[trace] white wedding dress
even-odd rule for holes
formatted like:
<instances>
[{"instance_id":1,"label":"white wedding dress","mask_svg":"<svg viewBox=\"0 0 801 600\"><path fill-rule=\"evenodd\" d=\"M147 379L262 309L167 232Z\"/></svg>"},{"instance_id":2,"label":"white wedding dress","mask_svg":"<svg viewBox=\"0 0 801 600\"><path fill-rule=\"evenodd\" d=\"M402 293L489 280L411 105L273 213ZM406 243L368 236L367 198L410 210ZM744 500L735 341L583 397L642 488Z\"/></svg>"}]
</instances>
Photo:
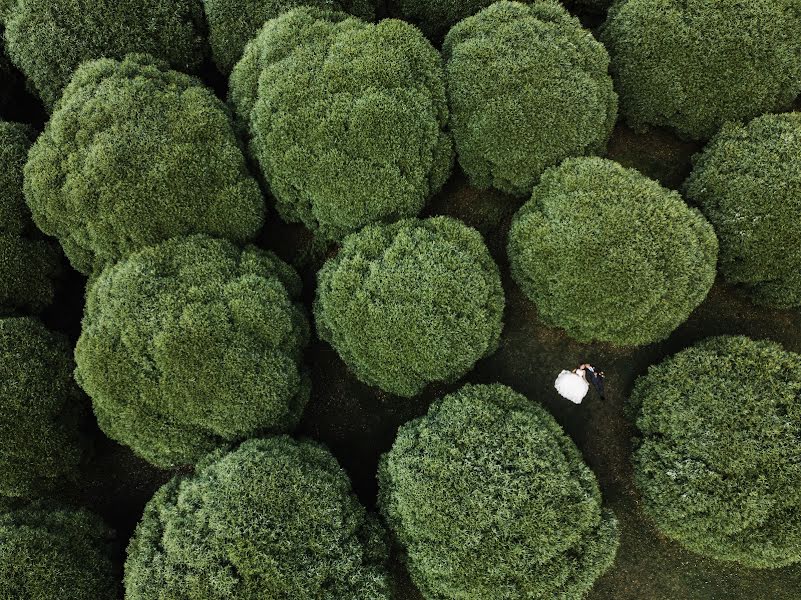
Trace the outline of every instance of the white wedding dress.
<instances>
[{"instance_id":1,"label":"white wedding dress","mask_svg":"<svg viewBox=\"0 0 801 600\"><path fill-rule=\"evenodd\" d=\"M580 404L587 393L589 389L589 384L584 377L584 369L579 369L576 373L566 370L562 370L555 381L554 386L559 394L565 398L576 404Z\"/></svg>"}]
</instances>

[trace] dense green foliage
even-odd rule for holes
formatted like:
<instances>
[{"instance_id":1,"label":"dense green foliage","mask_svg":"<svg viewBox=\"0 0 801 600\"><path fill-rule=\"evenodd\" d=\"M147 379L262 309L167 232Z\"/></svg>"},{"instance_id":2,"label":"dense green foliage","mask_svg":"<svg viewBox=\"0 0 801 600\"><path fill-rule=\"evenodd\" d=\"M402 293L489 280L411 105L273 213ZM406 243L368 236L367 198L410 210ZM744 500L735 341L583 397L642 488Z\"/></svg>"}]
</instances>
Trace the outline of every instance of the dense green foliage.
<instances>
[{"instance_id":1,"label":"dense green foliage","mask_svg":"<svg viewBox=\"0 0 801 600\"><path fill-rule=\"evenodd\" d=\"M433 403L427 415L403 425L391 450L381 458L379 477L381 510L406 552L411 576L425 598L433 600L540 599L578 600L613 563L618 545L617 520L601 507L601 495L594 475L586 466L577 448L547 411L504 385L470 385Z\"/></svg>"},{"instance_id":2,"label":"dense green foliage","mask_svg":"<svg viewBox=\"0 0 801 600\"><path fill-rule=\"evenodd\" d=\"M193 71L201 64L204 51L203 15L200 0L70 0L16 0L7 11L5 37L9 57L25 75L47 107L53 106L76 69L82 62L103 57L121 59L129 52L149 53L168 62L177 69Z\"/></svg>"},{"instance_id":3,"label":"dense green foliage","mask_svg":"<svg viewBox=\"0 0 801 600\"><path fill-rule=\"evenodd\" d=\"M70 347L63 336L50 332L39 322L28 317L0 319L0 496L27 497L47 491L61 482L64 477L73 478L84 452L84 441L78 432L84 410L83 399L72 378L73 364Z\"/></svg>"},{"instance_id":4,"label":"dense green foliage","mask_svg":"<svg viewBox=\"0 0 801 600\"><path fill-rule=\"evenodd\" d=\"M251 436L260 431L286 431L296 426L308 398L308 378L299 363L310 332L299 298L301 282L294 270L274 255L251 246L243 251L227 241L199 236L174 239L136 253L102 272L89 289L81 336L76 347L76 379L92 399L100 427L110 437L131 447L139 455L162 468L194 462L218 445Z\"/></svg>"},{"instance_id":5,"label":"dense green foliage","mask_svg":"<svg viewBox=\"0 0 801 600\"><path fill-rule=\"evenodd\" d=\"M638 412L637 424L643 435L634 457L636 481L644 499L644 508L664 534L698 553L721 560L736 561L751 567L778 567L801 561L801 465L798 459L798 444L801 437L801 355L785 351L779 344L742 337L716 337L704 341L665 360L637 381L631 399Z\"/></svg>"},{"instance_id":6,"label":"dense green foliage","mask_svg":"<svg viewBox=\"0 0 801 600\"><path fill-rule=\"evenodd\" d=\"M110 544L113 534L100 518L85 510L36 504L23 509L0 513L0 597L4 600L116 600L118 586L113 573Z\"/></svg>"},{"instance_id":7,"label":"dense green foliage","mask_svg":"<svg viewBox=\"0 0 801 600\"><path fill-rule=\"evenodd\" d=\"M324 239L339 239L369 223L395 220L416 215L427 200L448 179L452 161L452 143L445 130L448 114L441 57L416 28L399 20L385 20L375 26L341 14L300 7L268 22L246 50L230 79L230 98L241 120L250 129L251 149L276 199L278 212L288 221L301 222Z\"/></svg>"},{"instance_id":8,"label":"dense green foliage","mask_svg":"<svg viewBox=\"0 0 801 600\"><path fill-rule=\"evenodd\" d=\"M239 60L248 41L254 38L267 20L277 17L283 12L301 6L312 6L331 11L342 10L369 21L375 19L375 2L371 0L203 0L209 27L209 40L214 61L222 73L229 73Z\"/></svg>"},{"instance_id":9,"label":"dense green foliage","mask_svg":"<svg viewBox=\"0 0 801 600\"><path fill-rule=\"evenodd\" d=\"M612 6L601 36L612 57L612 68L621 102L621 111L634 127L668 126L691 138L709 138L726 121L750 118L767 112L789 108L801 91L801 7L796 0L624 0Z\"/></svg>"},{"instance_id":10,"label":"dense green foliage","mask_svg":"<svg viewBox=\"0 0 801 600\"><path fill-rule=\"evenodd\" d=\"M52 278L59 270L58 256L54 248L47 242L37 237L23 193L23 168L34 133L28 127L19 123L0 122L0 315L19 311L37 312L52 302L54 292Z\"/></svg>"},{"instance_id":11,"label":"dense green foliage","mask_svg":"<svg viewBox=\"0 0 801 600\"><path fill-rule=\"evenodd\" d=\"M718 244L712 227L697 209L688 207L677 192L668 190L637 172L605 159L591 157L570 159L545 173L530 199L515 216L509 236L508 253L513 277L527 296L537 305L540 318L548 324L562 328L578 341L606 341L618 345L641 345L664 339L690 315L706 296L715 278Z\"/></svg>"},{"instance_id":12,"label":"dense green foliage","mask_svg":"<svg viewBox=\"0 0 801 600\"><path fill-rule=\"evenodd\" d=\"M779 115L770 114L755 119L746 126L733 123L726 124L701 154L696 157L693 171L685 186L687 196L701 208L715 228L721 244L720 268L723 275L730 282L744 285L757 302L782 308L801 307L801 227L797 218L801 211L801 114L790 113Z\"/></svg>"},{"instance_id":13,"label":"dense green foliage","mask_svg":"<svg viewBox=\"0 0 801 600\"><path fill-rule=\"evenodd\" d=\"M499 272L479 232L450 217L435 217L427 220L408 219L389 225L369 226L345 239L337 255L326 263L318 275L318 287L314 313L319 334L335 348L359 379L393 393L410 397L420 392L427 384L437 381L454 381L469 371L477 360L495 351L499 342L505 300Z\"/></svg>"},{"instance_id":14,"label":"dense green foliage","mask_svg":"<svg viewBox=\"0 0 801 600\"><path fill-rule=\"evenodd\" d=\"M256 181L248 174L243 154L233 132L231 117L225 105L196 79L168 69L166 64L144 55L130 55L121 62L105 59L82 64L69 84L45 130L32 147L25 169L25 194L36 224L47 234L58 237L74 268L87 274L142 247L173 237L193 233L207 233L238 241L250 239L261 228L265 205Z\"/></svg>"},{"instance_id":15,"label":"dense green foliage","mask_svg":"<svg viewBox=\"0 0 801 600\"><path fill-rule=\"evenodd\" d=\"M443 48L452 118L451 123L460 164L474 186L481 188L491 187L518 195L528 195L544 170L568 157L602 152L616 120L617 100L608 71L609 59L605 49L555 0L528 5L515 2L498 2L455 26L447 35Z\"/></svg>"},{"instance_id":16,"label":"dense green foliage","mask_svg":"<svg viewBox=\"0 0 801 600\"><path fill-rule=\"evenodd\" d=\"M196 468L195 475L175 479L160 489L149 503L128 549L125 577L126 600L152 600L170 598L189 600L296 598L388 600L390 596L384 564L387 558L386 544L378 521L367 514L351 491L349 479L326 449L310 441L296 442L287 437L250 440L231 453L215 452Z\"/></svg>"}]
</instances>

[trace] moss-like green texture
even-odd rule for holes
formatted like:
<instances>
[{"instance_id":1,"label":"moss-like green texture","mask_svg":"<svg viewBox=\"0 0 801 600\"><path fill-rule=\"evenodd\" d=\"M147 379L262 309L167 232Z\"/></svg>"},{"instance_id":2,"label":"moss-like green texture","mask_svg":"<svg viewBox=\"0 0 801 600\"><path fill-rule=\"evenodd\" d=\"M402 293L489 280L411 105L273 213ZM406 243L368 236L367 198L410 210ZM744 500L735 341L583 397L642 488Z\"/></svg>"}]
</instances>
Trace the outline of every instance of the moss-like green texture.
<instances>
[{"instance_id":1,"label":"moss-like green texture","mask_svg":"<svg viewBox=\"0 0 801 600\"><path fill-rule=\"evenodd\" d=\"M580 600L614 561L618 545L617 520L603 507L597 481L571 440L545 409L503 385L469 385L433 403L427 415L402 426L391 450L382 457L379 472L381 510L407 554L408 567L416 585L427 600L548 599Z\"/></svg>"},{"instance_id":2,"label":"moss-like green texture","mask_svg":"<svg viewBox=\"0 0 801 600\"><path fill-rule=\"evenodd\" d=\"M266 598L390 600L385 562L388 554L385 539L377 520L367 514L351 491L349 479L326 449L315 443L280 437L245 441L235 452L211 454L190 477L176 478L160 489L149 503L129 547L125 571L126 600L152 600L172 598L187 600L262 600Z\"/></svg>"},{"instance_id":3,"label":"moss-like green texture","mask_svg":"<svg viewBox=\"0 0 801 600\"><path fill-rule=\"evenodd\" d=\"M737 561L749 567L774 568L801 561L801 467L798 460L798 441L801 436L801 392L800 355L785 351L778 343L726 336L708 339L663 361L637 380L631 400L638 411L637 424L642 436L634 456L636 481L644 500L644 509L664 534L695 552L720 560Z\"/></svg>"},{"instance_id":4,"label":"moss-like green texture","mask_svg":"<svg viewBox=\"0 0 801 600\"><path fill-rule=\"evenodd\" d=\"M89 289L81 336L76 347L76 379L92 399L99 424L108 436L131 447L135 453L158 466L167 467L193 463L215 447L265 431L287 431L296 426L308 398L309 382L300 360L310 333L305 313L298 300L302 283L295 271L272 254L251 246L242 251L230 242L198 235L187 238L176 238L141 251L103 271Z\"/></svg>"}]
</instances>

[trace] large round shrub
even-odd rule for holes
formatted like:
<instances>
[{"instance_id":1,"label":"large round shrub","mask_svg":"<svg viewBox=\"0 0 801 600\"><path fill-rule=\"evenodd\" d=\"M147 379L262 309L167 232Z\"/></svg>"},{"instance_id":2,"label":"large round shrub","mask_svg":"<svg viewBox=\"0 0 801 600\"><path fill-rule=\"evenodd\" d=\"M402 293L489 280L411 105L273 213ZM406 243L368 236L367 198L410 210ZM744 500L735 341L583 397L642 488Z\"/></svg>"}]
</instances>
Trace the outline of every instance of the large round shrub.
<instances>
[{"instance_id":1,"label":"large round shrub","mask_svg":"<svg viewBox=\"0 0 801 600\"><path fill-rule=\"evenodd\" d=\"M213 58L220 71L229 74L239 60L248 41L255 37L266 21L278 16L283 12L301 6L312 6L332 11L345 11L366 20L373 20L375 16L375 0L203 0L209 27L209 39Z\"/></svg>"},{"instance_id":2,"label":"large round shrub","mask_svg":"<svg viewBox=\"0 0 801 600\"><path fill-rule=\"evenodd\" d=\"M583 461L579 451L545 409L504 385L469 385L433 403L427 415L402 426L391 450L382 457L379 470L379 503L383 513L406 553L411 576L425 598L472 600L525 598L579 600L614 561L618 544L617 521L609 511L602 509L601 495L594 475Z\"/></svg>"},{"instance_id":3,"label":"large round shrub","mask_svg":"<svg viewBox=\"0 0 801 600\"><path fill-rule=\"evenodd\" d=\"M477 360L493 352L499 343L505 300L498 269L478 232L449 216L422 220L409 219L385 226L370 226L346 238L338 254L327 262L319 273L315 315L319 336L331 343L360 380L398 395L412 397L431 382L456 380L470 370Z\"/></svg>"},{"instance_id":4,"label":"large round shrub","mask_svg":"<svg viewBox=\"0 0 801 600\"><path fill-rule=\"evenodd\" d=\"M94 514L82 509L58 508L38 504L27 508L8 512L0 512L0 598L7 600L117 600L117 586L110 557L113 532Z\"/></svg>"},{"instance_id":5,"label":"large round shrub","mask_svg":"<svg viewBox=\"0 0 801 600\"><path fill-rule=\"evenodd\" d=\"M314 442L296 442L286 436L245 442L235 452L211 454L188 478L176 478L159 490L149 503L128 549L125 577L126 600L155 600L163 598L190 600L297 598L390 600L386 570L387 547L378 520L367 514L352 492L348 478L328 451Z\"/></svg>"},{"instance_id":6,"label":"large round shrub","mask_svg":"<svg viewBox=\"0 0 801 600\"><path fill-rule=\"evenodd\" d=\"M80 272L89 273L138 249L172 237L193 233L206 233L243 242L256 234L263 223L264 202L256 181L248 174L244 158L233 131L231 117L225 105L196 79L168 69L165 64L143 55L131 55L121 62L105 59L86 63L79 68L45 129L32 148L25 169L25 194L37 225L47 234L58 237L70 261Z\"/></svg>"},{"instance_id":7,"label":"large round shrub","mask_svg":"<svg viewBox=\"0 0 801 600\"><path fill-rule=\"evenodd\" d=\"M23 169L34 134L29 127L16 123L0 122L0 314L20 311L37 312L52 302L54 292L52 278L57 274L59 266L57 253L51 245L37 236L23 193Z\"/></svg>"},{"instance_id":8,"label":"large round shrub","mask_svg":"<svg viewBox=\"0 0 801 600\"><path fill-rule=\"evenodd\" d=\"M801 466L797 457L801 432L801 355L785 351L780 345L769 341L755 341L745 337L720 337L708 339L661 362L636 381L631 400L638 411L637 425L643 435L634 454L635 478L644 500L644 509L664 534L691 550L719 560L735 561L751 567L778 567L801 561Z\"/></svg>"},{"instance_id":9,"label":"large round shrub","mask_svg":"<svg viewBox=\"0 0 801 600\"><path fill-rule=\"evenodd\" d=\"M26 317L0 319L0 496L27 497L48 491L66 478L74 478L83 454L85 443L78 430L85 412L82 395L73 380L72 373L74 367L70 348L65 338L46 329L39 321Z\"/></svg>"},{"instance_id":10,"label":"large round shrub","mask_svg":"<svg viewBox=\"0 0 801 600\"><path fill-rule=\"evenodd\" d=\"M612 68L621 102L621 110L634 127L667 126L690 138L709 138L725 121L751 118L766 112L788 108L801 91L801 8L795 0L627 0L616 3L611 9L601 36L612 57Z\"/></svg>"},{"instance_id":11,"label":"large round shrub","mask_svg":"<svg viewBox=\"0 0 801 600\"><path fill-rule=\"evenodd\" d=\"M531 5L502 1L459 23L447 35L443 48L452 118L451 123L460 164L474 186L481 188L493 187L517 195L528 195L546 167L560 163L566 157L603 152L616 119L617 100L608 71L609 58L605 49L558 2L542 1Z\"/></svg>"},{"instance_id":12,"label":"large round shrub","mask_svg":"<svg viewBox=\"0 0 801 600\"><path fill-rule=\"evenodd\" d=\"M801 223L796 217L801 211L801 115L796 113L761 116L745 126L733 123L726 124L701 154L696 157L694 169L685 186L687 196L700 207L715 228L721 244L720 268L723 275L730 282L743 285L757 302L782 308L801 307Z\"/></svg>"},{"instance_id":13,"label":"large round shrub","mask_svg":"<svg viewBox=\"0 0 801 600\"><path fill-rule=\"evenodd\" d=\"M445 130L448 114L441 57L416 28L399 20L385 20L375 26L342 14L301 7L268 22L246 50L230 78L231 99L242 122L249 125L252 150L276 199L278 211L287 221L301 222L324 239L338 239L370 223L395 220L416 215L430 196L444 185L452 164L452 143Z\"/></svg>"},{"instance_id":14,"label":"large round shrub","mask_svg":"<svg viewBox=\"0 0 801 600\"><path fill-rule=\"evenodd\" d=\"M10 5L5 17L5 38L9 57L25 75L47 107L53 107L78 66L86 61L103 57L121 59L128 53L137 52L148 53L168 62L178 70L195 71L202 61L204 50L203 15L200 0L46 0L17 0Z\"/></svg>"},{"instance_id":15,"label":"large round shrub","mask_svg":"<svg viewBox=\"0 0 801 600\"><path fill-rule=\"evenodd\" d=\"M108 436L131 447L141 457L164 468L194 462L210 450L228 441L243 439L261 431L286 431L296 426L308 398L308 378L299 362L309 334L305 313L298 301L301 283L295 271L272 254L251 246L242 251L230 242L202 236L174 239L141 251L105 270L89 288L81 336L75 350L77 381L92 398L99 425Z\"/></svg>"},{"instance_id":16,"label":"large round shrub","mask_svg":"<svg viewBox=\"0 0 801 600\"><path fill-rule=\"evenodd\" d=\"M688 207L678 193L668 190L634 170L601 158L576 158L546 172L530 199L515 216L509 236L508 251L512 274L523 291L537 306L541 319L548 324L565 329L569 335L582 342L604 341L619 345L641 345L664 339L704 300L715 278L718 244L712 227L697 209Z\"/></svg>"}]
</instances>

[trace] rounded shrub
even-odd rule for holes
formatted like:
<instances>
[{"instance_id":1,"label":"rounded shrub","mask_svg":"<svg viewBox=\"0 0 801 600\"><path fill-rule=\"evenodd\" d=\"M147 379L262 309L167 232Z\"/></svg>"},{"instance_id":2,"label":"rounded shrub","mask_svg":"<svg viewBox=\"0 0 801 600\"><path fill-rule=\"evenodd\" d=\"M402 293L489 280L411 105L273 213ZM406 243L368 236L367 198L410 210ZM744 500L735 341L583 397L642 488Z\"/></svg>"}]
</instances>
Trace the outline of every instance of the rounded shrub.
<instances>
[{"instance_id":1,"label":"rounded shrub","mask_svg":"<svg viewBox=\"0 0 801 600\"><path fill-rule=\"evenodd\" d=\"M801 357L773 342L726 336L708 339L661 362L636 381L631 400L638 411L637 424L642 436L634 455L635 479L642 495L644 510L666 536L701 555L758 568L780 567L801 561L801 467L798 460L798 441L801 437L801 377L798 367Z\"/></svg>"},{"instance_id":2,"label":"rounded shrub","mask_svg":"<svg viewBox=\"0 0 801 600\"><path fill-rule=\"evenodd\" d=\"M618 345L642 345L665 339L704 300L715 279L718 245L713 228L698 210L688 207L677 192L668 190L638 172L605 159L589 157L570 159L545 173L530 200L516 214L509 234L508 253L513 277L529 299L537 305L540 318L549 325L562 328L572 337L582 342L603 341Z\"/></svg>"},{"instance_id":3,"label":"rounded shrub","mask_svg":"<svg viewBox=\"0 0 801 600\"><path fill-rule=\"evenodd\" d=\"M251 246L242 251L228 241L199 236L176 238L142 250L103 271L89 288L81 336L75 350L77 381L92 398L99 425L108 436L131 447L137 455L163 468L193 463L215 447L265 431L286 431L296 426L308 398L309 380L300 363L309 335L307 319L298 299L302 283L296 272L273 254Z\"/></svg>"},{"instance_id":4,"label":"rounded shrub","mask_svg":"<svg viewBox=\"0 0 801 600\"><path fill-rule=\"evenodd\" d=\"M116 600L117 586L110 557L113 533L98 516L83 509L62 508L37 504L26 508L0 513L0 598L27 600Z\"/></svg>"},{"instance_id":5,"label":"rounded shrub","mask_svg":"<svg viewBox=\"0 0 801 600\"><path fill-rule=\"evenodd\" d=\"M453 144L445 130L448 114L441 57L415 27L399 20L385 20L374 26L346 15L307 8L294 9L268 22L246 50L230 79L230 97L237 113L249 129L251 149L275 197L279 214L289 222L301 222L323 239L336 240L370 223L392 221L416 215L431 195L440 189L450 174Z\"/></svg>"},{"instance_id":6,"label":"rounded shrub","mask_svg":"<svg viewBox=\"0 0 801 600\"><path fill-rule=\"evenodd\" d=\"M553 418L541 407L502 384L467 386L434 402L426 415L402 426L391 450L381 458L379 473L379 505L394 534L405 549L411 577L425 598L474 600L531 598L580 600L614 561L618 545L618 528L613 513L603 509L598 483L577 449Z\"/></svg>"},{"instance_id":7,"label":"rounded shrub","mask_svg":"<svg viewBox=\"0 0 801 600\"><path fill-rule=\"evenodd\" d=\"M430 382L454 381L468 372L478 360L495 351L499 343L505 301L499 271L478 232L452 217L435 217L423 220L408 219L389 225L369 226L345 239L337 255L326 263L318 275L318 287L314 310L319 335L334 347L360 380L395 394L408 397L416 395Z\"/></svg>"},{"instance_id":8,"label":"rounded shrub","mask_svg":"<svg viewBox=\"0 0 801 600\"><path fill-rule=\"evenodd\" d=\"M39 322L28 317L0 318L0 495L11 497L27 497L46 492L66 478L74 478L84 452L85 442L78 430L85 411L82 397L72 378L73 364L70 347L63 336L49 331Z\"/></svg>"},{"instance_id":9,"label":"rounded shrub","mask_svg":"<svg viewBox=\"0 0 801 600\"><path fill-rule=\"evenodd\" d=\"M368 21L375 19L375 0L203 0L209 27L209 39L213 58L218 68L224 73L230 73L239 60L248 41L255 37L266 21L276 17L282 13L300 6L311 6L330 11L344 11Z\"/></svg>"},{"instance_id":10,"label":"rounded shrub","mask_svg":"<svg viewBox=\"0 0 801 600\"><path fill-rule=\"evenodd\" d=\"M96 271L138 249L172 237L194 233L206 233L240 242L251 238L261 229L265 207L257 182L249 174L226 106L196 79L168 69L166 64L144 55L130 55L121 62L104 58L80 66L44 131L31 149L25 169L25 195L36 223L45 233L58 237L73 266L84 274Z\"/></svg>"},{"instance_id":11,"label":"rounded shrub","mask_svg":"<svg viewBox=\"0 0 801 600\"><path fill-rule=\"evenodd\" d=\"M650 126L667 126L690 138L709 138L725 121L751 118L767 112L789 108L801 91L801 9L795 0L627 0L613 4L601 36L612 57L612 69L621 103L621 111L635 128Z\"/></svg>"},{"instance_id":12,"label":"rounded shrub","mask_svg":"<svg viewBox=\"0 0 801 600\"><path fill-rule=\"evenodd\" d=\"M146 507L144 515L129 546L125 572L126 600L153 600L166 597L193 600L288 598L356 598L390 600L386 563L387 555L386 541L377 519L367 514L352 492L348 478L328 451L312 441L298 442L284 436L246 441L233 453L213 452L189 477L174 479L159 490Z\"/></svg>"},{"instance_id":13,"label":"rounded shrub","mask_svg":"<svg viewBox=\"0 0 801 600\"><path fill-rule=\"evenodd\" d=\"M720 269L727 281L745 286L756 302L781 308L801 307L801 227L795 217L801 209L801 113L769 114L755 119L745 126L734 123L727 123L694 161L694 169L685 186L687 196L700 207L715 228L721 244Z\"/></svg>"},{"instance_id":14,"label":"rounded shrub","mask_svg":"<svg viewBox=\"0 0 801 600\"><path fill-rule=\"evenodd\" d=\"M515 195L528 195L544 170L568 157L603 152L615 122L617 111L617 99L608 70L609 60L606 50L555 0L525 4L502 1L460 22L448 33L443 46L451 111L451 126L460 164L474 186L481 188L493 187Z\"/></svg>"},{"instance_id":15,"label":"rounded shrub","mask_svg":"<svg viewBox=\"0 0 801 600\"><path fill-rule=\"evenodd\" d=\"M18 312L38 312L51 303L53 298L53 278L59 271L58 254L52 246L38 236L23 195L23 169L33 137L33 131L28 127L19 123L0 122L0 315Z\"/></svg>"},{"instance_id":16,"label":"rounded shrub","mask_svg":"<svg viewBox=\"0 0 801 600\"><path fill-rule=\"evenodd\" d=\"M168 62L178 70L195 71L203 60L205 39L202 6L199 0L86 0L79 2L72 0L17 0L9 4L5 17L5 40L10 58L23 73L48 108L53 106L76 69L82 62L103 57L120 59L132 52L148 53Z\"/></svg>"}]
</instances>

